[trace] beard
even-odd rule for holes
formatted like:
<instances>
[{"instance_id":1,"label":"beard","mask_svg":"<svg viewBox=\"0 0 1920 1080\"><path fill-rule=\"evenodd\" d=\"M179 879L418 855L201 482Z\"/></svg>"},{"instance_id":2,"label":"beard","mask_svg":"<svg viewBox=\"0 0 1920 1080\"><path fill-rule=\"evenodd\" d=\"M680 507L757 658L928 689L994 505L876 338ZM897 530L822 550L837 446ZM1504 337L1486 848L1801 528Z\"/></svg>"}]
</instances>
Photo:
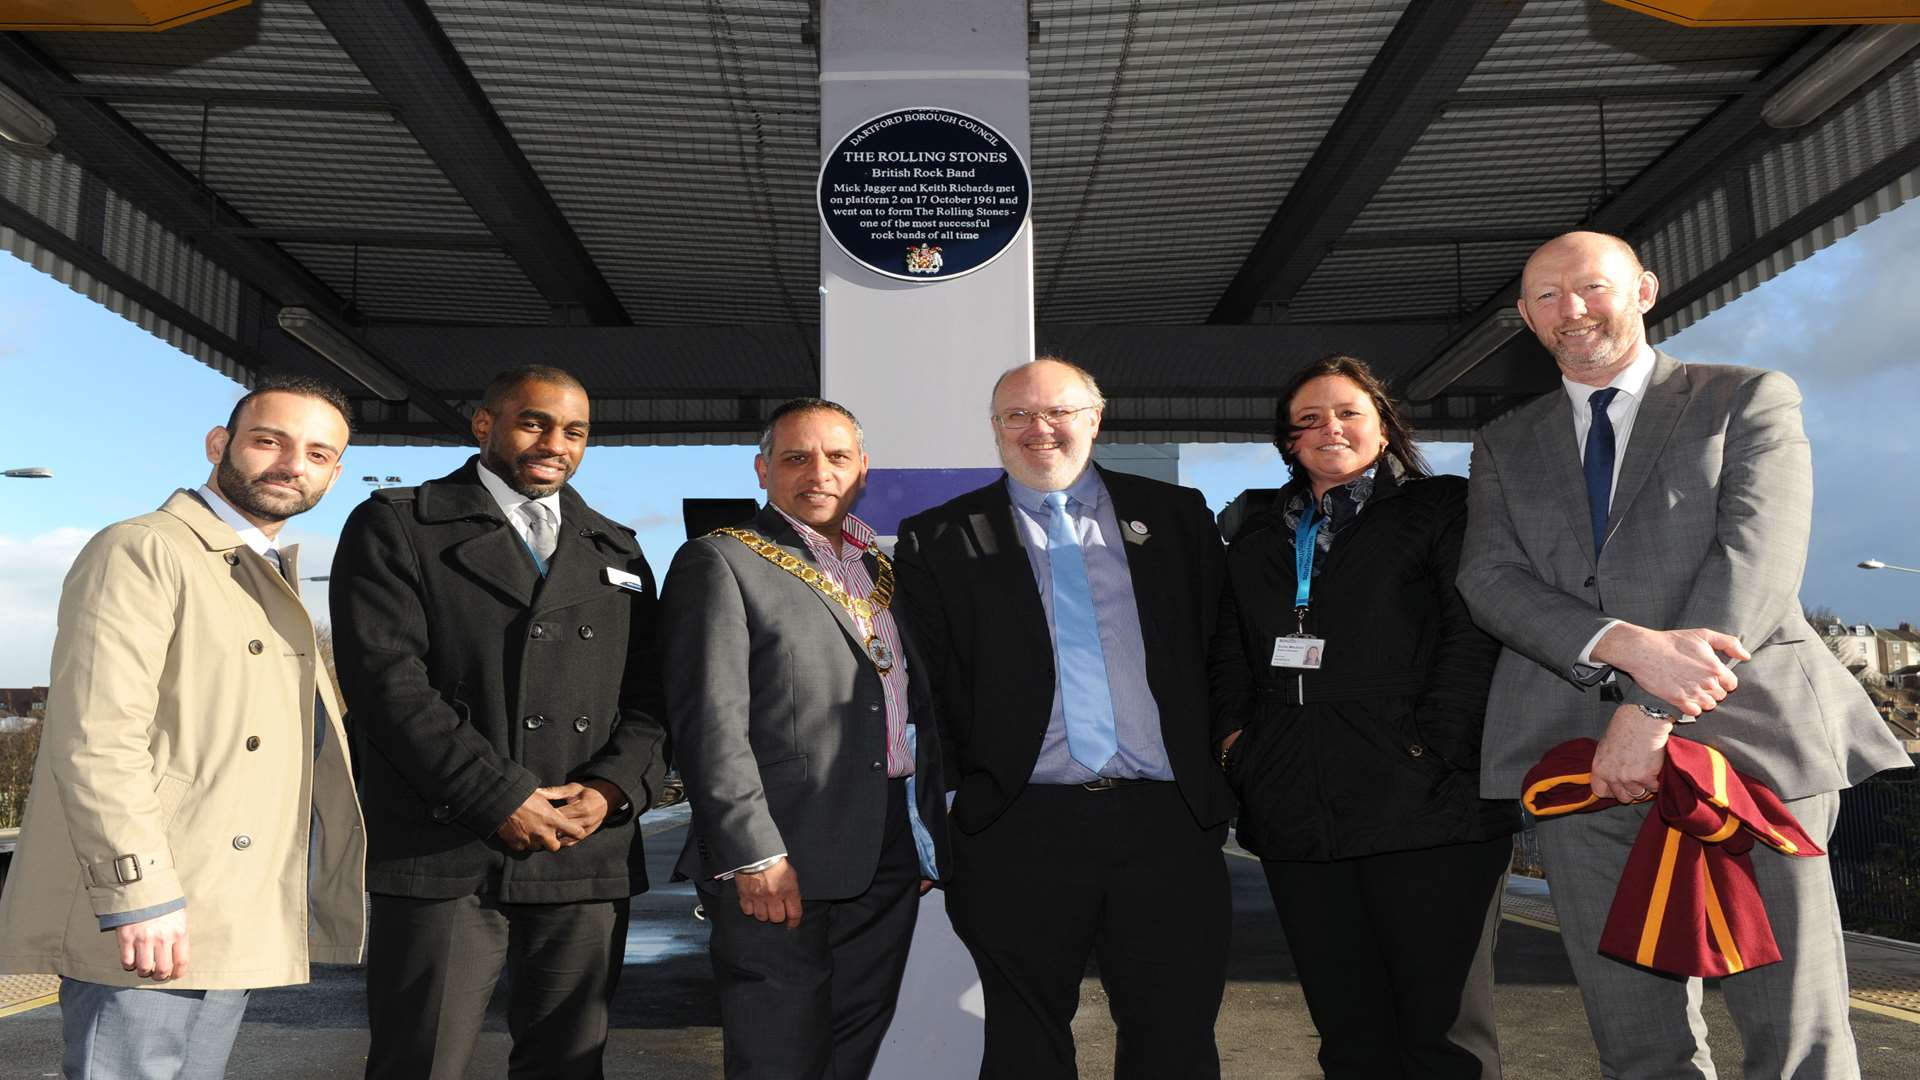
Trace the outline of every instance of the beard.
<instances>
[{"instance_id":1,"label":"beard","mask_svg":"<svg viewBox=\"0 0 1920 1080\"><path fill-rule=\"evenodd\" d=\"M265 521L280 522L307 511L316 505L324 494L324 490L311 490L304 485L300 478L268 469L253 477L248 477L232 462L230 444L217 466L216 481L221 494L235 507L251 517ZM265 487L269 483L291 484L301 492L297 496Z\"/></svg>"},{"instance_id":2,"label":"beard","mask_svg":"<svg viewBox=\"0 0 1920 1080\"><path fill-rule=\"evenodd\" d=\"M490 442L482 450L482 460L486 467L507 484L509 488L525 498L536 499L553 494L565 485L573 473L572 463L540 452L530 451L511 458ZM531 479L525 470L526 462L558 462L565 471L561 479L548 483L540 483Z\"/></svg>"},{"instance_id":3,"label":"beard","mask_svg":"<svg viewBox=\"0 0 1920 1080\"><path fill-rule=\"evenodd\" d=\"M1590 336L1576 343L1561 340L1556 332L1551 342L1546 343L1558 366L1570 374L1599 371L1612 367L1633 353L1634 339L1631 329L1622 317L1617 316L1600 323Z\"/></svg>"}]
</instances>

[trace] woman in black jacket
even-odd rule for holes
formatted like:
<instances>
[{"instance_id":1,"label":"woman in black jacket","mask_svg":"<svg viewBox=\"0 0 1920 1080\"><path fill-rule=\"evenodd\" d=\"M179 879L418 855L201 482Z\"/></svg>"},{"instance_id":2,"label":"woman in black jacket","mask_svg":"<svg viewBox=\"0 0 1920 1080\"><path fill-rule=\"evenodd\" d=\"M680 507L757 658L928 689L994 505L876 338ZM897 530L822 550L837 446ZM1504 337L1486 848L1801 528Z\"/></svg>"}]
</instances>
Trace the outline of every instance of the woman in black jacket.
<instances>
[{"instance_id":1,"label":"woman in black jacket","mask_svg":"<svg viewBox=\"0 0 1920 1080\"><path fill-rule=\"evenodd\" d=\"M1329 1078L1499 1077L1500 1069L1492 1006L1492 948L1518 810L1512 803L1479 798L1477 771L1483 715L1498 645L1474 626L1454 584L1466 511L1465 480L1431 475L1382 385L1360 360L1336 354L1311 364L1282 389L1275 441L1293 476L1263 519L1257 519L1228 548L1229 579L1210 661L1224 768L1242 803L1237 840L1261 859L1321 1042L1319 1062Z\"/></svg>"}]
</instances>

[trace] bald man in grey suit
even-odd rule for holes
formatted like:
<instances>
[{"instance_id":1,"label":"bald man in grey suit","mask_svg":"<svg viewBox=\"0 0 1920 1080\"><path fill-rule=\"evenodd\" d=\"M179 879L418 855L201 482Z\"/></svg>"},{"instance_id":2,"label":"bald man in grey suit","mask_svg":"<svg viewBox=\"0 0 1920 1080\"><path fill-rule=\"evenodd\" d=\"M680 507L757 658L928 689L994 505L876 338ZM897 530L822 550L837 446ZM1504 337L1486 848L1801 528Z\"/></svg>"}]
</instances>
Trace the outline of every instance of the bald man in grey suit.
<instances>
[{"instance_id":1,"label":"bald man in grey suit","mask_svg":"<svg viewBox=\"0 0 1920 1080\"><path fill-rule=\"evenodd\" d=\"M1469 519L1458 584L1478 623L1504 642L1487 712L1481 788L1487 797L1518 797L1523 774L1553 745L1581 736L1599 739L1591 776L1594 793L1632 803L1654 791L1669 732L1721 749L1737 769L1766 783L1823 845L1834 827L1840 790L1881 770L1910 764L1860 689L1805 622L1798 597L1811 523L1811 463L1796 386L1783 374L1751 368L1684 364L1646 344L1644 317L1657 298L1658 282L1623 240L1576 231L1536 250L1523 272L1519 311L1561 368L1562 387L1482 430L1474 441ZM1542 820L1537 831L1563 933L1607 1077L1714 1077L1696 979L1679 980L1600 956L1596 950L1615 888L1648 805ZM1757 845L1754 871L1785 960L1723 979L1723 993L1742 1038L1749 1077L1856 1077L1859 1069L1848 1021L1846 960L1827 858L1790 858Z\"/></svg>"}]
</instances>

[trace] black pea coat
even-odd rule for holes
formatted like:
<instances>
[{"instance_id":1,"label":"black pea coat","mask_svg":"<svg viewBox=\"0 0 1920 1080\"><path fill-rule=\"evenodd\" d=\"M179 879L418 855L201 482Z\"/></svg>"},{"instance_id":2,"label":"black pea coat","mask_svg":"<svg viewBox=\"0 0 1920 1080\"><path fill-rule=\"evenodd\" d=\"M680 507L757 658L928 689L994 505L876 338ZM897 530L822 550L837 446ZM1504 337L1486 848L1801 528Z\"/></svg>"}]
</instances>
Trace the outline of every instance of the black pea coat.
<instances>
[{"instance_id":1,"label":"black pea coat","mask_svg":"<svg viewBox=\"0 0 1920 1080\"><path fill-rule=\"evenodd\" d=\"M648 887L636 810L648 807L664 770L659 682L654 649L656 583L631 531L590 509L570 486L562 489L560 535L545 578L479 478L475 458L453 473L415 488L383 488L354 510L343 531L330 583L336 661L356 754L369 843L367 883L372 892L423 898L448 898L485 891L506 902L551 903L624 898ZM496 830L538 787L596 778L612 782L626 795L632 809L614 811L588 840L557 852L511 853L498 840ZM643 593L614 586L608 569L640 579Z\"/></svg>"},{"instance_id":2,"label":"black pea coat","mask_svg":"<svg viewBox=\"0 0 1920 1080\"><path fill-rule=\"evenodd\" d=\"M1243 729L1227 760L1228 777L1242 803L1237 838L1250 851L1266 859L1319 861L1489 839L1518 829L1516 804L1479 798L1479 743L1498 644L1474 625L1454 585L1466 514L1466 481L1449 475L1396 481L1381 469L1371 498L1338 535L1312 587L1306 633L1327 640L1322 669L1307 672L1270 665L1276 637L1296 631L1294 537L1282 515L1298 484L1284 488L1267 517L1228 547L1226 588L1210 658L1217 730Z\"/></svg>"}]
</instances>

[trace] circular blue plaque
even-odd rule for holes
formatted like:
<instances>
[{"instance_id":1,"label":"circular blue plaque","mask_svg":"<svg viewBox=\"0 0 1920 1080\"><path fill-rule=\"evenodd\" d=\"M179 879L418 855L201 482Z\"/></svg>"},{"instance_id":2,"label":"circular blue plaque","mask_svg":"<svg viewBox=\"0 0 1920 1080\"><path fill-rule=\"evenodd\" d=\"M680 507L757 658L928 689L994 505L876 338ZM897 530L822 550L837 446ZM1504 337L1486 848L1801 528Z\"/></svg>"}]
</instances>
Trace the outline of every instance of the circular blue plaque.
<instances>
[{"instance_id":1,"label":"circular blue plaque","mask_svg":"<svg viewBox=\"0 0 1920 1080\"><path fill-rule=\"evenodd\" d=\"M1025 225L1031 202L1031 184L1025 163L1010 141L989 125L971 116L943 108L917 107L891 111L854 126L827 154L820 171L817 204L826 232L850 258L876 273L906 281L938 281L966 275L992 262L1010 246Z\"/></svg>"}]
</instances>

